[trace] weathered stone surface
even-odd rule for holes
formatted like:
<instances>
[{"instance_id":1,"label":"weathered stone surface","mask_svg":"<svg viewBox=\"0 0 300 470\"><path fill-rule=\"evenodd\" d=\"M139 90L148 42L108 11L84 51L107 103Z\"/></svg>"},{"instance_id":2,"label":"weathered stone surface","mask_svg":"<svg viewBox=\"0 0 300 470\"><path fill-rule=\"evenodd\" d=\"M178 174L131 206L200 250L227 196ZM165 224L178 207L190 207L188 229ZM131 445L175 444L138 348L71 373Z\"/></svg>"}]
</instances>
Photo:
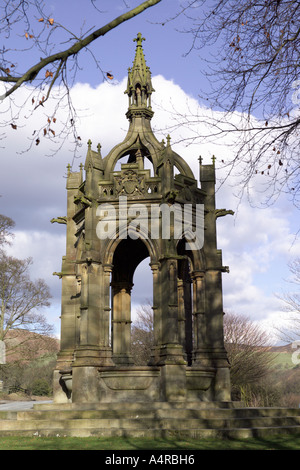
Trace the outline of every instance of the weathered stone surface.
<instances>
[{"instance_id":1,"label":"weathered stone surface","mask_svg":"<svg viewBox=\"0 0 300 470\"><path fill-rule=\"evenodd\" d=\"M84 437L95 436L149 437L206 438L210 437L219 438L231 438L268 437L272 435L289 434L299 435L300 429L300 410L285 408L243 408L240 403L226 402L154 402L148 404L128 402L104 404L98 403L39 404L34 406L33 410L16 412L4 411L0 414L0 435L71 436Z\"/></svg>"}]
</instances>

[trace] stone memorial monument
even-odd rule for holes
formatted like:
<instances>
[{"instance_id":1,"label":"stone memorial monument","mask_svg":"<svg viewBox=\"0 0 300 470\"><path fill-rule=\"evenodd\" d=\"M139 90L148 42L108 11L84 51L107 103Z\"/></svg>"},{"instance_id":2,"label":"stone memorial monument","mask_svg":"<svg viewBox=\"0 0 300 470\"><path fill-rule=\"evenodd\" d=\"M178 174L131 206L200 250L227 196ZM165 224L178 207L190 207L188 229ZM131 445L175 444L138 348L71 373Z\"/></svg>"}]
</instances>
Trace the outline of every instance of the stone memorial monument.
<instances>
[{"instance_id":1,"label":"stone memorial monument","mask_svg":"<svg viewBox=\"0 0 300 470\"><path fill-rule=\"evenodd\" d=\"M230 367L224 345L222 291L222 273L228 270L222 263L221 251L217 249L216 222L217 218L233 212L215 207L215 161L208 165L199 160L199 187L195 176L183 158L172 149L170 137L166 136L166 142L159 142L152 131L151 124L152 115L151 96L154 91L149 68L146 64L142 47L143 37L138 33L136 40L136 52L133 65L129 70L127 88L129 129L124 141L118 144L104 157L99 143L94 151L89 141L85 163L76 173L69 167L66 185L67 193L67 215L51 220L66 225L66 254L63 258L61 272L56 273L62 280L61 343L54 375L53 403L35 403L32 410L2 413L0 421L0 435L73 436L179 438L236 438L261 437L266 439L273 434L300 433L300 408L247 407L241 402L231 402ZM131 354L131 296L135 270L140 263L149 258L153 277L153 310L154 340L149 363L144 366L136 365Z\"/></svg>"},{"instance_id":2,"label":"stone memorial monument","mask_svg":"<svg viewBox=\"0 0 300 470\"><path fill-rule=\"evenodd\" d=\"M222 273L229 269L222 265L222 252L217 248L216 219L232 211L215 209L215 164L204 165L199 158L199 187L192 171L184 159L172 149L170 136L166 136L166 142L157 140L151 128L152 111L151 100L153 89L150 69L146 64L142 45L143 39L139 32L136 39L136 50L133 65L128 71L127 95L129 104L126 116L129 122L128 132L124 140L113 148L106 156L102 156L100 143L94 151L89 140L85 164L75 173L69 166L66 185L67 195L67 216L51 220L66 225L66 254L63 258L61 272L57 273L62 279L61 344L54 376L54 403L167 402L230 401L230 370L223 338ZM145 258L149 258L153 277L153 304L154 342L148 366L136 366L131 356L131 294L135 269ZM118 161L125 157L127 162L117 166Z\"/></svg>"}]
</instances>

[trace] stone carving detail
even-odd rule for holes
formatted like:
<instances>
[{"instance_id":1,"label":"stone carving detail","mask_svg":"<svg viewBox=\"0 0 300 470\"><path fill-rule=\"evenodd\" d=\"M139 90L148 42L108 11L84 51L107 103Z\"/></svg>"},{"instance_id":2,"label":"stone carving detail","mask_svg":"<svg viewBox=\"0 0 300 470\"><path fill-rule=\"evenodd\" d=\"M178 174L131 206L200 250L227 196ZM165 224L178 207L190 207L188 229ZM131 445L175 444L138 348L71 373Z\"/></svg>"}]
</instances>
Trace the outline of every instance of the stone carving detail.
<instances>
[{"instance_id":1,"label":"stone carving detail","mask_svg":"<svg viewBox=\"0 0 300 470\"><path fill-rule=\"evenodd\" d=\"M214 212L215 217L217 218L222 217L228 215L234 215L234 211L230 210L222 209L215 209Z\"/></svg>"},{"instance_id":2,"label":"stone carving detail","mask_svg":"<svg viewBox=\"0 0 300 470\"><path fill-rule=\"evenodd\" d=\"M65 216L62 217L60 216L56 218L53 218L49 221L52 223L67 224L67 217Z\"/></svg>"},{"instance_id":3,"label":"stone carving detail","mask_svg":"<svg viewBox=\"0 0 300 470\"><path fill-rule=\"evenodd\" d=\"M185 187L184 190L184 195L185 199L189 202L191 202L193 198L192 193L189 187Z\"/></svg>"},{"instance_id":4,"label":"stone carving detail","mask_svg":"<svg viewBox=\"0 0 300 470\"><path fill-rule=\"evenodd\" d=\"M100 197L110 197L114 196L114 189L113 185L106 185L105 187L101 187L99 188L100 192Z\"/></svg>"},{"instance_id":5,"label":"stone carving detail","mask_svg":"<svg viewBox=\"0 0 300 470\"><path fill-rule=\"evenodd\" d=\"M145 190L145 183L144 176L138 175L135 171L131 170L127 170L123 172L121 176L115 176L116 188L116 194L119 195L139 196L144 194Z\"/></svg>"}]
</instances>

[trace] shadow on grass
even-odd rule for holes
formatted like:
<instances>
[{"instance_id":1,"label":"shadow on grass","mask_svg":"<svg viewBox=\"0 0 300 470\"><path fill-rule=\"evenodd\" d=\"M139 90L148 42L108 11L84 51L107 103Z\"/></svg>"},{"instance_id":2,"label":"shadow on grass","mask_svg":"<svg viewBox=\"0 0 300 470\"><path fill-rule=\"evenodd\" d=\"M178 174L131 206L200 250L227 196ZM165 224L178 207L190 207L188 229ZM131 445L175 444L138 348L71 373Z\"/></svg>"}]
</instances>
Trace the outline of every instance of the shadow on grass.
<instances>
[{"instance_id":1,"label":"shadow on grass","mask_svg":"<svg viewBox=\"0 0 300 470\"><path fill-rule=\"evenodd\" d=\"M265 438L260 437L244 439L187 439L165 438L154 439L148 438L130 438L122 437L112 438L90 437L81 438L79 437L41 437L35 436L31 437L19 436L1 436L0 450L91 450L114 451L143 451L147 450L178 451L183 450L188 451L211 450L300 450L300 435L283 435L281 436L272 436Z\"/></svg>"}]
</instances>

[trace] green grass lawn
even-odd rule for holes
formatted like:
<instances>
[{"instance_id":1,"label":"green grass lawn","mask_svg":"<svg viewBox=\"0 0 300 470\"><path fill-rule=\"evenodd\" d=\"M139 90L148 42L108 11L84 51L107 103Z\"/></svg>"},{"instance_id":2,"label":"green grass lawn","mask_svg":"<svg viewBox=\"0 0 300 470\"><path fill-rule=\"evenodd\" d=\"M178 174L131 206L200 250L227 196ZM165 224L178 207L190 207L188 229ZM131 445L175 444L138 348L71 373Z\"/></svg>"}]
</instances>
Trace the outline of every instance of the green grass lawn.
<instances>
[{"instance_id":1,"label":"green grass lawn","mask_svg":"<svg viewBox=\"0 0 300 470\"><path fill-rule=\"evenodd\" d=\"M133 438L104 438L90 437L86 438L60 437L34 437L10 436L0 437L0 450L100 450L107 451L132 450L136 451L143 450L184 450L188 451L201 450L300 450L300 435L296 436L287 435L285 436L272 436L268 438L253 438L249 439L233 440L226 439L222 440L208 439L197 440L159 439Z\"/></svg>"}]
</instances>

